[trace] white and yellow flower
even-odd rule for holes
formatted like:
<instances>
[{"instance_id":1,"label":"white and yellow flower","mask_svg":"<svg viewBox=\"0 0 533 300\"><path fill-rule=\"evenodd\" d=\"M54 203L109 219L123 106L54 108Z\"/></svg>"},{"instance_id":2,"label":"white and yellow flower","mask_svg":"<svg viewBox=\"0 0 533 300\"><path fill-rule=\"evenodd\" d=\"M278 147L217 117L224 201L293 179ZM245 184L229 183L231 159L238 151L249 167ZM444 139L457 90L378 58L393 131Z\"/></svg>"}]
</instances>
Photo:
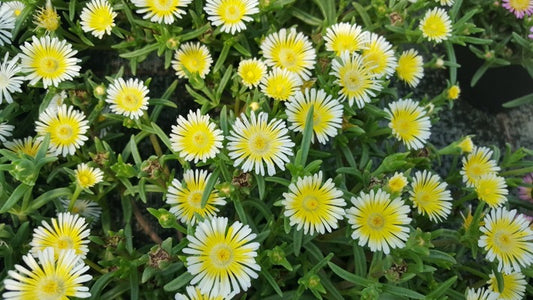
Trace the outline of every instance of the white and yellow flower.
<instances>
[{"instance_id":1,"label":"white and yellow flower","mask_svg":"<svg viewBox=\"0 0 533 300\"><path fill-rule=\"evenodd\" d=\"M288 128L297 132L303 132L306 126L306 117L312 106L313 108L313 131L312 142L315 142L315 136L319 143L324 144L331 138L337 135L339 129L342 125L343 107L338 100L333 98L324 92L326 91L313 89L305 89L304 92L299 91L286 102L286 109L287 119L292 125Z\"/></svg>"},{"instance_id":2,"label":"white and yellow flower","mask_svg":"<svg viewBox=\"0 0 533 300\"><path fill-rule=\"evenodd\" d=\"M249 88L252 88L259 85L259 84L266 74L267 70L266 64L260 60L256 58L251 58L253 59L248 59L242 60L239 64L237 73L241 79L242 83Z\"/></svg>"},{"instance_id":3,"label":"white and yellow flower","mask_svg":"<svg viewBox=\"0 0 533 300\"><path fill-rule=\"evenodd\" d=\"M73 56L78 52L72 49L72 46L64 40L60 40L56 37L45 36L40 38L32 35L32 43L25 42L21 49L23 53L21 55L21 67L23 72L29 73L25 79L30 81L32 85L42 80L44 89L51 85L57 87L59 83L66 80L70 80L79 75L80 67L78 63L82 61Z\"/></svg>"},{"instance_id":4,"label":"white and yellow flower","mask_svg":"<svg viewBox=\"0 0 533 300\"><path fill-rule=\"evenodd\" d=\"M374 75L375 77L379 78L383 77L388 78L393 74L397 65L397 60L391 44L382 36L374 33L370 33L366 42L363 46L362 58L365 64Z\"/></svg>"},{"instance_id":5,"label":"white and yellow flower","mask_svg":"<svg viewBox=\"0 0 533 300\"><path fill-rule=\"evenodd\" d=\"M423 58L418 53L415 49L410 49L401 53L398 61L396 69L396 73L399 79L403 81L413 88L417 86L424 74L423 63Z\"/></svg>"},{"instance_id":6,"label":"white and yellow flower","mask_svg":"<svg viewBox=\"0 0 533 300\"><path fill-rule=\"evenodd\" d=\"M140 14L144 14L143 19L148 19L152 22L170 24L174 23L176 19L181 19L186 12L184 8L193 1L191 0L132 0L132 2L135 6L139 8L136 12Z\"/></svg>"},{"instance_id":7,"label":"white and yellow flower","mask_svg":"<svg viewBox=\"0 0 533 300\"><path fill-rule=\"evenodd\" d=\"M8 5L3 2L0 6L0 46L9 45L11 44L12 34L12 30L15 26L15 22L16 20L14 15L12 11Z\"/></svg>"},{"instance_id":8,"label":"white and yellow flower","mask_svg":"<svg viewBox=\"0 0 533 300\"><path fill-rule=\"evenodd\" d=\"M194 73L198 74L201 78L205 78L205 76L209 73L211 65L213 61L208 49L205 45L198 43L190 42L181 45L174 55L174 59L172 62L172 66L179 78L189 78L185 70L189 73Z\"/></svg>"},{"instance_id":9,"label":"white and yellow flower","mask_svg":"<svg viewBox=\"0 0 533 300\"><path fill-rule=\"evenodd\" d=\"M495 160L491 159L493 152L489 148L485 147L474 147L471 153L469 153L467 157L463 157L462 162L463 166L460 173L463 177L463 182L465 182L468 187L474 187L474 182L482 176L488 174L493 174L497 173L500 169Z\"/></svg>"},{"instance_id":10,"label":"white and yellow flower","mask_svg":"<svg viewBox=\"0 0 533 300\"><path fill-rule=\"evenodd\" d=\"M394 136L405 144L408 149L422 149L429 138L431 125L429 118L423 108L419 106L417 102L410 99L399 99L399 100L389 104L389 108L386 111L390 121L389 126L392 130Z\"/></svg>"},{"instance_id":11,"label":"white and yellow flower","mask_svg":"<svg viewBox=\"0 0 533 300\"><path fill-rule=\"evenodd\" d=\"M136 78L135 79L131 78L126 81L122 78L117 78L109 87L107 90L107 97L105 101L110 104L111 111L117 114L119 114L132 119L137 119L142 116L147 109L149 97L147 95L149 91L142 81Z\"/></svg>"},{"instance_id":12,"label":"white and yellow flower","mask_svg":"<svg viewBox=\"0 0 533 300\"><path fill-rule=\"evenodd\" d=\"M423 37L431 41L435 41L437 44L447 39L451 36L452 26L450 18L448 14L444 9L439 7L436 7L431 10L428 10L421 21L420 20L419 28L422 32Z\"/></svg>"},{"instance_id":13,"label":"white and yellow flower","mask_svg":"<svg viewBox=\"0 0 533 300\"><path fill-rule=\"evenodd\" d=\"M107 0L93 0L85 5L80 15L81 22L80 23L84 32L90 33L94 36L100 39L106 34L109 35L112 29L115 25L114 20L117 15L114 11L111 6Z\"/></svg>"},{"instance_id":14,"label":"white and yellow flower","mask_svg":"<svg viewBox=\"0 0 533 300\"><path fill-rule=\"evenodd\" d=\"M290 158L293 154L292 148L294 144L289 138L287 129L284 121L279 119L274 118L268 121L268 114L261 112L257 115L252 111L250 115L250 119L243 114L236 120L230 133L228 147L230 157L234 162L235 167L242 165L241 167L244 172L248 172L254 170L256 174L265 176L265 163L269 177L276 173L275 165L281 170L285 170L285 164L289 162Z\"/></svg>"},{"instance_id":15,"label":"white and yellow flower","mask_svg":"<svg viewBox=\"0 0 533 300\"><path fill-rule=\"evenodd\" d=\"M198 286L202 294L210 295L208 297L225 297L230 298L242 291L248 290L251 286L251 278L257 278L261 267L256 263L257 251L260 245L256 242L252 242L256 236L248 225L244 225L237 221L228 227L228 219L224 217L215 217L199 223L194 234L186 236L190 244L182 251L187 255L187 271L194 276L189 284Z\"/></svg>"},{"instance_id":16,"label":"white and yellow flower","mask_svg":"<svg viewBox=\"0 0 533 300\"><path fill-rule=\"evenodd\" d=\"M285 101L289 99L293 95L294 95L299 88L302 84L302 82L298 75L285 69L275 67L262 79L260 84L261 90L267 96L279 101Z\"/></svg>"},{"instance_id":17,"label":"white and yellow flower","mask_svg":"<svg viewBox=\"0 0 533 300\"><path fill-rule=\"evenodd\" d=\"M451 211L452 205L451 200L452 200L450 192L447 188L447 183L441 180L441 179L437 174L432 174L426 170L422 172L416 171L411 187L411 191L409 191L410 196L410 200L421 215L422 214L427 215L432 222L440 222L448 217Z\"/></svg>"},{"instance_id":18,"label":"white and yellow flower","mask_svg":"<svg viewBox=\"0 0 533 300\"><path fill-rule=\"evenodd\" d=\"M8 103L12 103L13 101L11 94L17 92L19 93L22 92L21 88L24 78L25 77L16 75L22 70L18 64L19 59L18 56L14 57L13 59L9 60L9 53L6 51L3 62L0 65L0 105L4 99Z\"/></svg>"},{"instance_id":19,"label":"white and yellow flower","mask_svg":"<svg viewBox=\"0 0 533 300\"><path fill-rule=\"evenodd\" d=\"M233 34L245 30L246 28L245 22L249 22L253 20L251 16L249 16L259 12L259 2L256 0L207 0L204 9L208 16L208 20L215 26L221 26L221 31Z\"/></svg>"},{"instance_id":20,"label":"white and yellow flower","mask_svg":"<svg viewBox=\"0 0 533 300\"><path fill-rule=\"evenodd\" d=\"M103 172L98 168L90 167L87 163L82 163L77 166L77 168L74 173L76 182L79 186L83 188L87 188L92 187L98 183L102 182L103 178Z\"/></svg>"},{"instance_id":21,"label":"white and yellow flower","mask_svg":"<svg viewBox=\"0 0 533 300\"><path fill-rule=\"evenodd\" d=\"M311 41L302 32L297 32L295 28L285 29L287 28L283 28L278 31L267 36L263 41L260 46L267 65L284 69L297 74L303 80L308 80L311 76L311 72L314 68L316 52L312 45Z\"/></svg>"},{"instance_id":22,"label":"white and yellow flower","mask_svg":"<svg viewBox=\"0 0 533 300\"><path fill-rule=\"evenodd\" d=\"M206 162L207 159L213 158L219 153L222 146L222 142L224 138L221 130L215 128L215 124L211 121L209 115L202 115L199 109L195 112L191 110L188 114L186 119L181 116L177 117L177 125L172 125L172 131L170 135L172 150L179 153L179 155L187 161L194 161L195 163L199 161Z\"/></svg>"},{"instance_id":23,"label":"white and yellow flower","mask_svg":"<svg viewBox=\"0 0 533 300\"><path fill-rule=\"evenodd\" d=\"M355 24L351 24L343 22L334 24L327 29L324 37L326 50L335 52L336 55L339 56L346 51L350 52L359 51L363 48L367 41L368 37L368 32L362 30L361 26Z\"/></svg>"},{"instance_id":24,"label":"white and yellow flower","mask_svg":"<svg viewBox=\"0 0 533 300\"><path fill-rule=\"evenodd\" d=\"M46 134L50 134L50 139L49 150L51 154L56 156L60 155L65 156L74 154L76 150L82 146L88 138L86 134L89 127L85 115L81 112L75 109L71 106L63 105L56 110L52 108L47 109L39 115L39 119L36 123L36 131L38 136L42 139Z\"/></svg>"}]
</instances>

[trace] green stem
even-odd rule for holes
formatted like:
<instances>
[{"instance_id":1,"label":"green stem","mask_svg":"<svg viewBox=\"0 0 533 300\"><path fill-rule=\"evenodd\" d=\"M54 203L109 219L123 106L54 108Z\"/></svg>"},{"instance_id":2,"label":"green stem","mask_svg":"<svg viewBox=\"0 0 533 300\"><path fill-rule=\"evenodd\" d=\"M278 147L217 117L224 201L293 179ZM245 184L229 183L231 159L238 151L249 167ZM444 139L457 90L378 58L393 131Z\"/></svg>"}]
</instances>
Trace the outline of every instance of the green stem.
<instances>
[{"instance_id":1,"label":"green stem","mask_svg":"<svg viewBox=\"0 0 533 300\"><path fill-rule=\"evenodd\" d=\"M84 259L84 262L93 269L102 274L104 274L109 273L103 269L95 263L89 259L85 258L87 259Z\"/></svg>"},{"instance_id":2,"label":"green stem","mask_svg":"<svg viewBox=\"0 0 533 300\"><path fill-rule=\"evenodd\" d=\"M73 195L72 196L69 203L68 210L70 212L72 212L74 205L76 201L82 190L81 186L78 184L76 184L76 188Z\"/></svg>"},{"instance_id":3,"label":"green stem","mask_svg":"<svg viewBox=\"0 0 533 300\"><path fill-rule=\"evenodd\" d=\"M474 199L477 197L477 193L476 192L472 192L467 195L461 198L457 201L454 203L454 207L462 207L462 204L467 201Z\"/></svg>"}]
</instances>

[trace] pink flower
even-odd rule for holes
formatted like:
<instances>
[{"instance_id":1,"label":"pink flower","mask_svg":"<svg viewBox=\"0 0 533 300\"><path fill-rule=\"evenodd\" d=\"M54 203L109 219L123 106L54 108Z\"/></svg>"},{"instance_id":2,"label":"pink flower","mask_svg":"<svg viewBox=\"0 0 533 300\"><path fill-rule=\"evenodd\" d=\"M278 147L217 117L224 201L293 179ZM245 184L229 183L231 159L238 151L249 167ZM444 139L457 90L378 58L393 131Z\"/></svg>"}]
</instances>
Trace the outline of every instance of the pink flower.
<instances>
[{"instance_id":1,"label":"pink flower","mask_svg":"<svg viewBox=\"0 0 533 300\"><path fill-rule=\"evenodd\" d=\"M503 4L502 6L511 12L514 13L517 18L522 19L525 15L530 16L533 12L533 0L503 0Z\"/></svg>"},{"instance_id":2,"label":"pink flower","mask_svg":"<svg viewBox=\"0 0 533 300\"><path fill-rule=\"evenodd\" d=\"M524 176L523 180L524 186L519 186L518 189L518 195L520 199L531 202L533 203L533 194L532 196L533 190L533 173L530 173L525 176Z\"/></svg>"},{"instance_id":3,"label":"pink flower","mask_svg":"<svg viewBox=\"0 0 533 300\"><path fill-rule=\"evenodd\" d=\"M531 33L527 36L531 39L533 39L533 26L531 28L530 26L530 31Z\"/></svg>"}]
</instances>

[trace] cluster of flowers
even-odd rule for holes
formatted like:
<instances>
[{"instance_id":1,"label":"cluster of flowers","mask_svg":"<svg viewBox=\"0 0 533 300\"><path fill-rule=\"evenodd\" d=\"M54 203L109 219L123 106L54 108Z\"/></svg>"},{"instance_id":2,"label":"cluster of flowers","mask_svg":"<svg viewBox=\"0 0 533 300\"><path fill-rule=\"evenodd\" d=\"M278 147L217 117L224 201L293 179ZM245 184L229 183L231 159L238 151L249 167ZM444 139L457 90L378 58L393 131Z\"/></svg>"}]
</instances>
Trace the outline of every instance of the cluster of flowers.
<instances>
[{"instance_id":1,"label":"cluster of flowers","mask_svg":"<svg viewBox=\"0 0 533 300\"><path fill-rule=\"evenodd\" d=\"M423 59L414 48L396 57L391 44L383 36L367 31L357 24L336 23L325 31L326 50L335 53L330 72L339 88L338 100L321 89L301 87L312 77L317 54L309 38L294 28L284 28L265 37L259 46L264 57L241 60L237 72L246 87L255 88L276 101L285 101L287 119L291 124L288 129L283 119L270 118L266 112L243 114L235 121L227 139L227 151L234 165L243 171L272 176L279 170L284 170L294 153L289 131L304 132L306 117L313 110L313 139L324 145L337 134L342 125L343 102L361 109L384 88L384 82L394 74L412 88L416 87L423 75ZM332 232L345 217L353 228L352 238L373 251L389 253L391 248L403 248L409 235L410 214L413 207L434 222L442 222L450 213L452 205L447 185L439 176L427 171L417 171L412 178L409 194L410 207L401 197L408 180L405 174L397 173L389 179L387 186L351 198L352 207L347 209L343 194L330 179L324 180L322 172L297 178L289 185L281 203L291 225L307 234ZM218 207L227 204L215 189L202 206L202 196L211 175L202 170L186 170L183 176L183 183L174 178L166 196L170 209L182 223L196 226L194 234L187 236L189 243L185 250L188 271L194 276L187 290L190 299L199 294L228 298L249 288L261 269L255 258L259 247L251 228L237 221L230 225L227 217L217 216ZM23 257L31 271L19 266L8 274L12 279L5 280L5 298L16 298L26 291L55 296L89 297L88 289L80 285L91 279L82 261L88 250L86 237L90 234L84 219L64 212L52 220L53 228L46 223L35 231L32 254L40 259L38 264L31 255ZM473 150L463 161L463 179L493 210L485 217L479 246L486 249L488 261L498 260L498 271L504 271L505 289L525 282L520 270L533 262L533 233L524 217L500 207L506 200L507 189L489 150L482 147ZM77 53L67 41L46 34L22 45L20 54L10 59L7 52L0 67L0 101L12 102L11 93L21 92L21 84L27 79L32 86L41 82L45 89L78 76L81 68ZM83 112L64 104L59 96L39 117L36 123L37 137L5 142L14 127L3 123L0 127L0 138L11 151L35 154L45 135L50 135L50 155L72 156L88 139L89 122ZM210 117L197 110L178 117L170 135L171 149L187 161L204 162L217 156L223 148L224 136ZM389 104L386 112L393 135L409 149L422 149L429 138L431 125L428 112L414 99L400 99ZM134 120L144 117L148 106L148 89L141 80L117 78L103 92L112 112ZM250 16L259 12L258 1L237 1L209 0L204 8L209 20L223 32L234 34L246 29L245 22L253 21ZM172 66L179 78L204 77L209 73L213 60L207 47L198 42L186 42L176 50ZM112 32L117 14L106 0L91 0L80 14L82 29L100 39ZM166 2L166 6L152 1L132 0L139 14L153 22L171 24L185 13L184 9L191 1ZM452 25L446 9L438 7L427 11L418 27L425 39L439 43L451 36ZM0 6L0 45L9 44L17 15L23 9L16 0ZM89 188L102 181L103 175L99 169L80 164L75 174L78 188ZM40 27L52 32L59 26L57 13L49 1L35 19ZM38 292L25 286L36 282L27 280L25 275L38 281ZM493 275L489 283L494 293L505 294L497 289ZM448 94L457 99L458 87L454 86ZM76 196L67 206L72 212ZM46 270L54 270L52 275L40 269L39 264ZM440 1L442 5L451 5L452 1ZM178 293L176 299L188 297Z\"/></svg>"},{"instance_id":2,"label":"cluster of flowers","mask_svg":"<svg viewBox=\"0 0 533 300\"><path fill-rule=\"evenodd\" d=\"M66 212L58 214L57 218L53 218L50 223L43 221L42 225L34 230L30 253L22 257L27 267L15 264L15 270L8 271L8 276L4 281L6 292L2 295L4 299L67 299L67 297L87 298L91 296L89 288L83 285L92 279L92 275L84 274L90 269L84 262L88 249L90 230L84 218L77 215Z\"/></svg>"}]
</instances>

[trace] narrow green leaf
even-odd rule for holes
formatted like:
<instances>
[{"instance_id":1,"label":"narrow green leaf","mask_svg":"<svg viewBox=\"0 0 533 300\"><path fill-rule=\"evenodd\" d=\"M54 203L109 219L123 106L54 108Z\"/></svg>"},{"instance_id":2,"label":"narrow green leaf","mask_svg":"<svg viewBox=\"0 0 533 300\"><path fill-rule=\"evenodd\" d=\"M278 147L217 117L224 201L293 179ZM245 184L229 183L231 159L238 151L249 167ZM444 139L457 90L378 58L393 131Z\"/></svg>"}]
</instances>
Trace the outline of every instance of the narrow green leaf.
<instances>
[{"instance_id":1,"label":"narrow green leaf","mask_svg":"<svg viewBox=\"0 0 533 300\"><path fill-rule=\"evenodd\" d=\"M213 69L213 73L216 74L220 69L224 63L230 50L232 46L231 42L225 41L221 52L218 56L218 58Z\"/></svg>"},{"instance_id":2,"label":"narrow green leaf","mask_svg":"<svg viewBox=\"0 0 533 300\"><path fill-rule=\"evenodd\" d=\"M210 23L206 23L205 25L197 29L183 34L178 37L180 41L185 41L197 38L211 28L211 24Z\"/></svg>"},{"instance_id":3,"label":"narrow green leaf","mask_svg":"<svg viewBox=\"0 0 533 300\"><path fill-rule=\"evenodd\" d=\"M324 18L326 22L326 27L335 23L336 23L336 12L335 1L333 0L313 0L314 3L319 7Z\"/></svg>"},{"instance_id":4,"label":"narrow green leaf","mask_svg":"<svg viewBox=\"0 0 533 300\"><path fill-rule=\"evenodd\" d=\"M456 58L456 57L452 42L446 41L444 43L447 52L448 60L451 64L449 68L450 76L450 80L451 84L455 84L457 80L457 67L452 66L457 63Z\"/></svg>"},{"instance_id":5,"label":"narrow green leaf","mask_svg":"<svg viewBox=\"0 0 533 300\"><path fill-rule=\"evenodd\" d=\"M340 148L340 149L347 161L351 168L357 168L356 162L355 161L354 156L349 148L345 145L341 145Z\"/></svg>"},{"instance_id":6,"label":"narrow green leaf","mask_svg":"<svg viewBox=\"0 0 533 300\"><path fill-rule=\"evenodd\" d=\"M353 249L354 259L355 269L355 273L357 276L366 277L367 273L367 267L366 258L364 250L360 245L354 244Z\"/></svg>"},{"instance_id":7,"label":"narrow green leaf","mask_svg":"<svg viewBox=\"0 0 533 300\"><path fill-rule=\"evenodd\" d=\"M72 21L73 21L75 16L76 11L76 0L71 0L69 3L69 20Z\"/></svg>"},{"instance_id":8,"label":"narrow green leaf","mask_svg":"<svg viewBox=\"0 0 533 300\"><path fill-rule=\"evenodd\" d=\"M137 269L136 271L135 269L130 272L129 280L130 284L130 299L135 300L139 299L139 282Z\"/></svg>"},{"instance_id":9,"label":"narrow green leaf","mask_svg":"<svg viewBox=\"0 0 533 300\"><path fill-rule=\"evenodd\" d=\"M262 200L264 200L265 192L265 180L263 176L258 175L254 173L254 176L257 183L259 195L259 199Z\"/></svg>"},{"instance_id":10,"label":"narrow green leaf","mask_svg":"<svg viewBox=\"0 0 533 300\"><path fill-rule=\"evenodd\" d=\"M298 230L294 229L293 236L293 250L296 257L298 257L299 256L303 240L303 230Z\"/></svg>"},{"instance_id":11,"label":"narrow green leaf","mask_svg":"<svg viewBox=\"0 0 533 300\"><path fill-rule=\"evenodd\" d=\"M16 19L15 23L15 27L12 30L12 37L13 41L18 34L22 27L22 25L26 23L28 18L33 15L34 9L35 11L35 6L33 5L26 5L22 11Z\"/></svg>"},{"instance_id":12,"label":"narrow green leaf","mask_svg":"<svg viewBox=\"0 0 533 300\"><path fill-rule=\"evenodd\" d=\"M182 274L173 280L166 284L163 288L166 292L173 292L188 284L193 277L189 272L183 272Z\"/></svg>"},{"instance_id":13,"label":"narrow green leaf","mask_svg":"<svg viewBox=\"0 0 533 300\"><path fill-rule=\"evenodd\" d=\"M320 271L318 274L319 278L320 278L320 282L324 287L328 293L328 298L338 300L346 299L339 293L338 289L331 281L324 271Z\"/></svg>"},{"instance_id":14,"label":"narrow green leaf","mask_svg":"<svg viewBox=\"0 0 533 300\"><path fill-rule=\"evenodd\" d=\"M331 262L327 262L330 268L335 274L344 279L357 285L361 286L366 287L375 283L367 279L349 272Z\"/></svg>"},{"instance_id":15,"label":"narrow green leaf","mask_svg":"<svg viewBox=\"0 0 533 300\"><path fill-rule=\"evenodd\" d=\"M267 281L275 291L282 299L283 297L283 293L275 280L269 272L264 269L266 268L262 267L260 272L261 274Z\"/></svg>"},{"instance_id":16,"label":"narrow green leaf","mask_svg":"<svg viewBox=\"0 0 533 300\"><path fill-rule=\"evenodd\" d=\"M202 208L204 208L208 201L214 186L218 179L220 174L220 169L216 168L210 176L205 186L204 190L202 194L201 205Z\"/></svg>"},{"instance_id":17,"label":"narrow green leaf","mask_svg":"<svg viewBox=\"0 0 533 300\"><path fill-rule=\"evenodd\" d=\"M302 140L300 149L297 154L295 161L295 165L300 165L303 167L305 167L306 162L309 151L310 146L313 135L313 122L314 106L311 106L307 114L305 122L305 126Z\"/></svg>"},{"instance_id":18,"label":"narrow green leaf","mask_svg":"<svg viewBox=\"0 0 533 300\"><path fill-rule=\"evenodd\" d=\"M159 46L159 44L155 43L153 44L149 44L139 49L129 52L120 54L119 56L123 58L128 58L126 59L134 58L146 55L156 50Z\"/></svg>"},{"instance_id":19,"label":"narrow green leaf","mask_svg":"<svg viewBox=\"0 0 533 300\"><path fill-rule=\"evenodd\" d=\"M133 159L136 165L138 165L142 164L142 160L139 153L135 139L135 135L131 135L129 144L129 148L131 152Z\"/></svg>"},{"instance_id":20,"label":"narrow green leaf","mask_svg":"<svg viewBox=\"0 0 533 300\"><path fill-rule=\"evenodd\" d=\"M371 19L366 10L362 5L357 2L353 1L352 4L354 8L357 12L361 18L365 27L371 27L373 23L372 23Z\"/></svg>"},{"instance_id":21,"label":"narrow green leaf","mask_svg":"<svg viewBox=\"0 0 533 300\"><path fill-rule=\"evenodd\" d=\"M296 18L309 25L317 27L322 25L322 20L302 10L295 7L291 7L289 10L292 16Z\"/></svg>"},{"instance_id":22,"label":"narrow green leaf","mask_svg":"<svg viewBox=\"0 0 533 300\"><path fill-rule=\"evenodd\" d=\"M218 87L216 91L215 98L216 98L218 103L215 103L218 105L219 102L223 92L233 73L233 69L231 65L229 65L224 74L222 78L219 83Z\"/></svg>"},{"instance_id":23,"label":"narrow green leaf","mask_svg":"<svg viewBox=\"0 0 533 300\"><path fill-rule=\"evenodd\" d=\"M289 186L291 181L283 178L277 177L267 177L266 176L265 181L270 182L277 183L285 186Z\"/></svg>"},{"instance_id":24,"label":"narrow green leaf","mask_svg":"<svg viewBox=\"0 0 533 300\"><path fill-rule=\"evenodd\" d=\"M472 77L470 84L471 87L475 86L477 83L489 68L491 65L491 63L487 61L485 61L483 65L480 67L478 69L474 74Z\"/></svg>"},{"instance_id":25,"label":"narrow green leaf","mask_svg":"<svg viewBox=\"0 0 533 300\"><path fill-rule=\"evenodd\" d=\"M511 108L526 104L530 104L533 103L533 93L526 95L512 100L502 104L503 107L507 108Z\"/></svg>"},{"instance_id":26,"label":"narrow green leaf","mask_svg":"<svg viewBox=\"0 0 533 300\"><path fill-rule=\"evenodd\" d=\"M382 289L383 293L388 293L397 296L402 297L406 297L410 299L423 299L426 297L425 296L419 293L406 288L401 287L392 285L390 284L385 284Z\"/></svg>"},{"instance_id":27,"label":"narrow green leaf","mask_svg":"<svg viewBox=\"0 0 533 300\"><path fill-rule=\"evenodd\" d=\"M95 281L90 290L91 296L90 300L91 299L98 300L96 299L101 299L100 295L103 290L112 280L115 275L115 272L111 272L105 274L101 276Z\"/></svg>"},{"instance_id":28,"label":"narrow green leaf","mask_svg":"<svg viewBox=\"0 0 533 300\"><path fill-rule=\"evenodd\" d=\"M168 149L172 149L171 143L169 138L166 134L156 123L152 122L151 125L156 134L167 147Z\"/></svg>"},{"instance_id":29,"label":"narrow green leaf","mask_svg":"<svg viewBox=\"0 0 533 300\"><path fill-rule=\"evenodd\" d=\"M15 189L0 209L0 213L4 213L11 209L24 194L28 192L32 193L31 192L32 187L31 186L24 183L20 183Z\"/></svg>"},{"instance_id":30,"label":"narrow green leaf","mask_svg":"<svg viewBox=\"0 0 533 300\"><path fill-rule=\"evenodd\" d=\"M426 295L426 299L441 299L442 297L450 287L454 284L457 279L457 276L453 276L444 282L439 284L437 288L430 293Z\"/></svg>"},{"instance_id":31,"label":"narrow green leaf","mask_svg":"<svg viewBox=\"0 0 533 300\"><path fill-rule=\"evenodd\" d=\"M149 99L149 104L152 105L156 106L157 105L170 107L175 108L177 108L177 105L173 102L169 100L163 99Z\"/></svg>"},{"instance_id":32,"label":"narrow green leaf","mask_svg":"<svg viewBox=\"0 0 533 300\"><path fill-rule=\"evenodd\" d=\"M234 199L233 201L235 209L240 220L243 224L247 224L248 223L247 220L248 219L243 207L243 205L240 199Z\"/></svg>"},{"instance_id":33,"label":"narrow green leaf","mask_svg":"<svg viewBox=\"0 0 533 300\"><path fill-rule=\"evenodd\" d=\"M220 112L220 116L219 120L220 124L220 127L222 131L224 136L228 136L229 133L228 128L227 105L224 105L221 110Z\"/></svg>"},{"instance_id":34,"label":"narrow green leaf","mask_svg":"<svg viewBox=\"0 0 533 300\"><path fill-rule=\"evenodd\" d=\"M42 194L31 202L31 204L28 210L29 213L38 209L49 202L60 197L68 196L72 194L72 191L68 188L55 188L57 189L50 190Z\"/></svg>"}]
</instances>

